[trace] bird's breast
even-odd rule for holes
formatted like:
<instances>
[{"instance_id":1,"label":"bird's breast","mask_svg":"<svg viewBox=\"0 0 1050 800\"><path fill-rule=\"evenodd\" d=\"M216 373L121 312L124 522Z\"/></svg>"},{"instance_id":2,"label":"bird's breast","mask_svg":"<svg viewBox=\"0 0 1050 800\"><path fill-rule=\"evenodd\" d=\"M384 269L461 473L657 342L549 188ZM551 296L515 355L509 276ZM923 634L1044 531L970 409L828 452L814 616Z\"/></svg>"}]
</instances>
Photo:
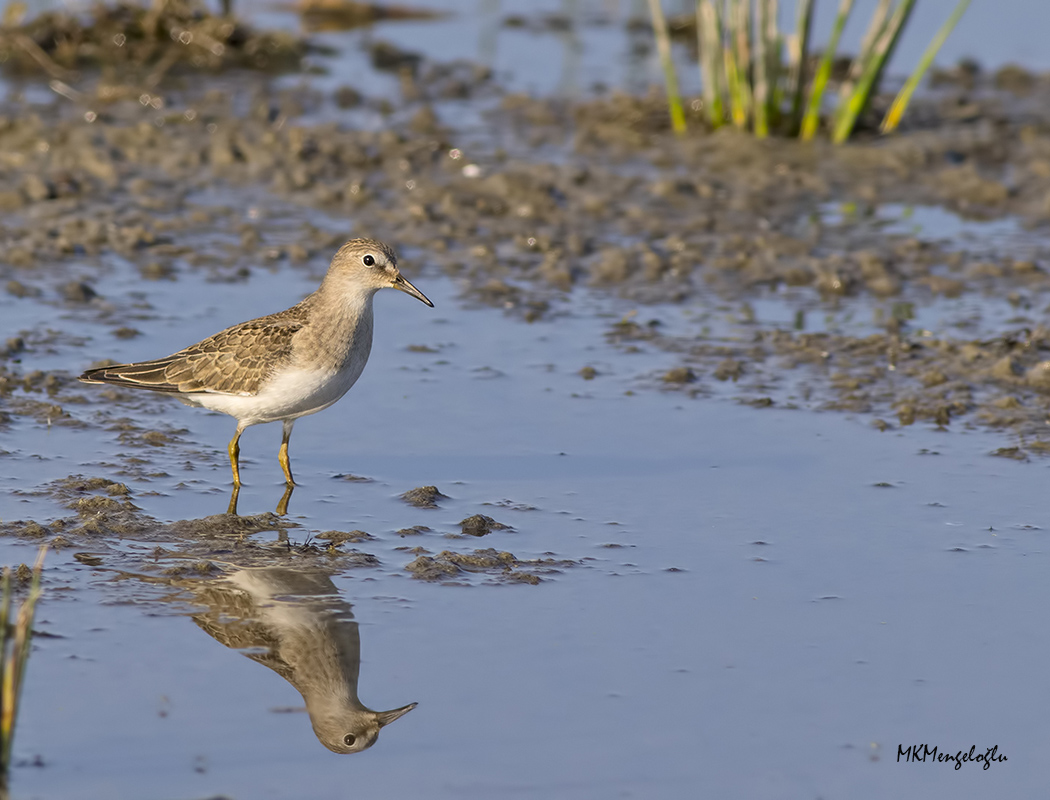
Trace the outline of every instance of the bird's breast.
<instances>
[{"instance_id":1,"label":"bird's breast","mask_svg":"<svg viewBox=\"0 0 1050 800\"><path fill-rule=\"evenodd\" d=\"M315 413L335 403L351 388L360 376L364 367L364 361L351 360L340 369L330 369L305 366L288 368L277 373L261 387L255 398L260 406L261 421L271 421Z\"/></svg>"}]
</instances>

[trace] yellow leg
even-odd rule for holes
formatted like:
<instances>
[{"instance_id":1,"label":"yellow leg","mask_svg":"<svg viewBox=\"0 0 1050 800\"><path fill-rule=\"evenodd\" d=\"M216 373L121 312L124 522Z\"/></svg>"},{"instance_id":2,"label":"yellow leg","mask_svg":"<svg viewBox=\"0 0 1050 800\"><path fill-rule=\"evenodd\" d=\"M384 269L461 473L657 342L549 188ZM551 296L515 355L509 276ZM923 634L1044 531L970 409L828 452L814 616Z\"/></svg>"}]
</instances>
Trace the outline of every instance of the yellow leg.
<instances>
[{"instance_id":1,"label":"yellow leg","mask_svg":"<svg viewBox=\"0 0 1050 800\"><path fill-rule=\"evenodd\" d=\"M235 484L232 491L227 511L227 515L237 516L237 511L238 499L240 488L240 484Z\"/></svg>"},{"instance_id":2,"label":"yellow leg","mask_svg":"<svg viewBox=\"0 0 1050 800\"><path fill-rule=\"evenodd\" d=\"M288 451L288 446L293 425L295 420L285 420L283 423L283 429L282 442L279 452L279 461L282 467L288 487L296 485L291 472Z\"/></svg>"},{"instance_id":3,"label":"yellow leg","mask_svg":"<svg viewBox=\"0 0 1050 800\"><path fill-rule=\"evenodd\" d=\"M287 485L283 495L278 504L276 509L276 513L281 516L287 515L288 511L288 504L294 489L294 485Z\"/></svg>"},{"instance_id":4,"label":"yellow leg","mask_svg":"<svg viewBox=\"0 0 1050 800\"><path fill-rule=\"evenodd\" d=\"M239 425L233 438L229 443L228 450L232 469L234 486L238 488L241 484L239 476L239 438L244 429Z\"/></svg>"}]
</instances>

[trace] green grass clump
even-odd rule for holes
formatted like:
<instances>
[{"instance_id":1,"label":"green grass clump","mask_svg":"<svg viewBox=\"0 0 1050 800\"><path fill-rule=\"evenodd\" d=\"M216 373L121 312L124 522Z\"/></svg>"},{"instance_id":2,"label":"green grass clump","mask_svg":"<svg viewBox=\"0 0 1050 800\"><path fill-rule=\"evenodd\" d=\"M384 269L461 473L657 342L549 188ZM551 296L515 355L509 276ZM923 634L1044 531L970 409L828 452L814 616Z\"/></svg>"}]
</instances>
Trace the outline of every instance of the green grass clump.
<instances>
[{"instance_id":1,"label":"green grass clump","mask_svg":"<svg viewBox=\"0 0 1050 800\"><path fill-rule=\"evenodd\" d=\"M47 547L42 547L33 570L28 594L13 617L12 607L13 593L11 569L5 566L0 583L0 793L6 794L20 695L30 649L35 608L41 592L40 586L42 567Z\"/></svg>"},{"instance_id":2,"label":"green grass clump","mask_svg":"<svg viewBox=\"0 0 1050 800\"><path fill-rule=\"evenodd\" d=\"M811 141L825 121L833 143L846 142L878 89L880 80L917 0L879 0L857 54L840 86L837 101L827 118L824 114L824 99L841 35L853 9L853 0L840 0L831 36L811 76L810 68L814 60L810 34L815 0L797 0L795 34L785 34L778 27L779 0L696 0L697 37L705 114L712 128L730 123L761 138L776 133ZM953 11L931 43L884 118L880 130L886 134L897 127L915 89L945 40L971 1L958 0ZM659 0L649 2L675 132L685 131L666 25Z\"/></svg>"}]
</instances>

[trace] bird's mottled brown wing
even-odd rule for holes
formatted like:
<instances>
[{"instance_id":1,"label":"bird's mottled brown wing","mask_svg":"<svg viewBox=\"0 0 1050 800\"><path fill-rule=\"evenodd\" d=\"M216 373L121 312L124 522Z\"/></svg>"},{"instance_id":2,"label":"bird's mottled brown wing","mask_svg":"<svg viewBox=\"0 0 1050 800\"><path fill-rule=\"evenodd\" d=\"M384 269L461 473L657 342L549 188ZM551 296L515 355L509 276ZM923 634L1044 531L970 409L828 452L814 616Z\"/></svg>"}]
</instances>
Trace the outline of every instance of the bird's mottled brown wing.
<instances>
[{"instance_id":1,"label":"bird's mottled brown wing","mask_svg":"<svg viewBox=\"0 0 1050 800\"><path fill-rule=\"evenodd\" d=\"M193 620L206 632L226 647L244 651L248 657L272 669L286 679L294 675L294 670L280 655L280 636L269 625L258 620L261 610L246 592L231 589L221 584L213 586L202 586L195 588L198 601L207 606L209 610L193 615Z\"/></svg>"},{"instance_id":2,"label":"bird's mottled brown wing","mask_svg":"<svg viewBox=\"0 0 1050 800\"><path fill-rule=\"evenodd\" d=\"M293 335L304 326L305 318L304 303L282 312L236 325L167 357L149 361L90 369L80 376L80 380L90 383L108 383L163 392L185 394L206 392L245 395L254 395L263 381L291 355Z\"/></svg>"}]
</instances>

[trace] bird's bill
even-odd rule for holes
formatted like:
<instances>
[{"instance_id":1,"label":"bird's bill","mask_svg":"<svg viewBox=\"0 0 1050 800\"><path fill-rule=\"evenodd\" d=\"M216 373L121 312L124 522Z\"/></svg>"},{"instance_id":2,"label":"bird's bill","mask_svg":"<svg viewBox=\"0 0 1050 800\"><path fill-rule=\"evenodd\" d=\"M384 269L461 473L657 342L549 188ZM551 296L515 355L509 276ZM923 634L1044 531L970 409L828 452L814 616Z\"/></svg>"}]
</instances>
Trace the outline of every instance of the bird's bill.
<instances>
[{"instance_id":1,"label":"bird's bill","mask_svg":"<svg viewBox=\"0 0 1050 800\"><path fill-rule=\"evenodd\" d=\"M398 719L416 707L418 703L414 702L397 709L387 711L377 712L377 720L380 726L383 727Z\"/></svg>"},{"instance_id":2,"label":"bird's bill","mask_svg":"<svg viewBox=\"0 0 1050 800\"><path fill-rule=\"evenodd\" d=\"M400 290L418 299L427 305L433 308L433 303L409 281L403 275L398 274L393 283L393 288Z\"/></svg>"}]
</instances>

